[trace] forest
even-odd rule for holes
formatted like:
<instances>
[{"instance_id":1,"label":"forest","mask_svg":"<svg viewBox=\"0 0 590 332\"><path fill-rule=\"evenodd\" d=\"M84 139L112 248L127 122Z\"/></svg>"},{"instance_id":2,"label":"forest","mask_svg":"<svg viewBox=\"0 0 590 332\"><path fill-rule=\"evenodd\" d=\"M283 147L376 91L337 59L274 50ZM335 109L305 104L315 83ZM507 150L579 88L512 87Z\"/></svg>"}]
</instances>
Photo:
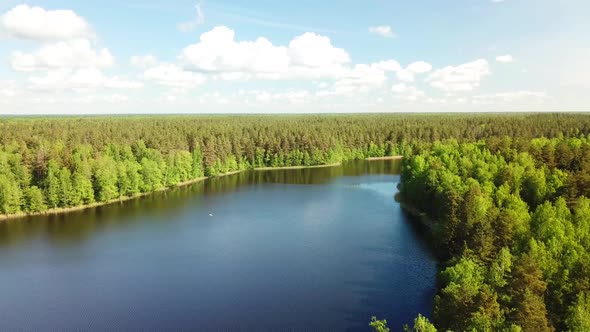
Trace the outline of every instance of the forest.
<instances>
[{"instance_id":1,"label":"forest","mask_svg":"<svg viewBox=\"0 0 590 332\"><path fill-rule=\"evenodd\" d=\"M258 167L304 166L330 164L352 159L409 154L423 143L454 138L461 142L478 140L490 137L518 137L525 140L534 137L576 137L590 132L590 121L587 116L578 114L514 115L495 114L466 117L459 114L431 115L370 115L304 115L266 116L258 115L182 116L146 116L30 117L3 117L0 121L0 214L9 215L54 211L78 206L112 201L174 186L190 180ZM519 141L513 144L527 144Z\"/></svg>"},{"instance_id":2,"label":"forest","mask_svg":"<svg viewBox=\"0 0 590 332\"><path fill-rule=\"evenodd\" d=\"M444 263L439 276L440 289L435 299L433 323L442 331L590 331L590 182L590 136L579 135L578 137L534 138L527 143L519 142L510 138L492 138L470 143L459 143L455 140L436 142L404 158L399 200L412 212L419 215Z\"/></svg>"},{"instance_id":3,"label":"forest","mask_svg":"<svg viewBox=\"0 0 590 332\"><path fill-rule=\"evenodd\" d=\"M590 115L564 114L398 114L265 116L261 115L29 117L5 117L0 120L0 215L10 216L57 211L78 206L102 203L176 186L191 180L254 168L321 165L371 157L404 155L398 199L408 212L418 216L440 258L439 288L435 299L432 321L418 315L413 327L405 329L416 331L590 331L590 156ZM386 322L374 319L369 323L376 331L387 331Z\"/></svg>"}]
</instances>

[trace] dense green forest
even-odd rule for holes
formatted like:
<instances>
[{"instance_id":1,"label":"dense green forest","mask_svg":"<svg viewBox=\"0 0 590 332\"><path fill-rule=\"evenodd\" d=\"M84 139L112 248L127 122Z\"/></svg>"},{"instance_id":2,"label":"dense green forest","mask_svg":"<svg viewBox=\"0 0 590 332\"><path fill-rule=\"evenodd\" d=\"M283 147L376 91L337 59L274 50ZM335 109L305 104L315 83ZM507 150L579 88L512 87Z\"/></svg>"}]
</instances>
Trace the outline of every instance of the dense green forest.
<instances>
[{"instance_id":1,"label":"dense green forest","mask_svg":"<svg viewBox=\"0 0 590 332\"><path fill-rule=\"evenodd\" d=\"M583 114L489 114L482 115L438 114L400 115L368 114L364 115L247 116L7 117L0 119L0 214L32 213L111 201L174 186L190 180L258 167L305 166L328 164L354 159L402 154L404 158L399 199L408 211L419 214L441 256L440 288L436 297L432 324L421 315L410 330L419 331L515 331L590 330L590 198L590 152L590 116ZM370 324L377 330L386 330L385 322L375 319Z\"/></svg>"},{"instance_id":2,"label":"dense green forest","mask_svg":"<svg viewBox=\"0 0 590 332\"><path fill-rule=\"evenodd\" d=\"M410 153L422 143L452 138L462 141L474 141L482 138L511 136L527 139L533 137L576 137L590 133L590 119L585 115L497 115L466 116L460 115L318 115L296 116L154 116L34 117L6 117L0 120L0 214L31 213L109 201L174 186L189 180L257 167L304 166L328 164L353 159Z\"/></svg>"},{"instance_id":3,"label":"dense green forest","mask_svg":"<svg viewBox=\"0 0 590 332\"><path fill-rule=\"evenodd\" d=\"M438 252L445 263L439 276L440 288L434 304L434 323L442 331L590 331L590 198L590 138L583 135L567 138L536 138L525 141L508 138L493 138L471 143L462 143L452 140L432 143L404 159L400 190L400 200L410 210L422 214L422 221L429 229Z\"/></svg>"}]
</instances>

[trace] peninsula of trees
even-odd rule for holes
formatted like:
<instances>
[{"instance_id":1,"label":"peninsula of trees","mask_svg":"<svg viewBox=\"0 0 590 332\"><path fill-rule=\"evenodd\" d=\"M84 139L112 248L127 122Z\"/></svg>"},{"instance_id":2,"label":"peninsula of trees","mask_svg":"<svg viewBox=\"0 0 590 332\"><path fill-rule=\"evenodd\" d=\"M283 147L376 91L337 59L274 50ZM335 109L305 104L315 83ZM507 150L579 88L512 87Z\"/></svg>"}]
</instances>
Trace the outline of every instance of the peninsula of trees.
<instances>
[{"instance_id":1,"label":"peninsula of trees","mask_svg":"<svg viewBox=\"0 0 590 332\"><path fill-rule=\"evenodd\" d=\"M538 138L528 140L492 137L473 143L460 143L454 140L424 144L404 159L400 190L400 200L409 210L419 214L444 262L439 278L440 288L434 304L434 324L442 331L590 331L590 198L590 137L580 134L572 137Z\"/></svg>"}]
</instances>

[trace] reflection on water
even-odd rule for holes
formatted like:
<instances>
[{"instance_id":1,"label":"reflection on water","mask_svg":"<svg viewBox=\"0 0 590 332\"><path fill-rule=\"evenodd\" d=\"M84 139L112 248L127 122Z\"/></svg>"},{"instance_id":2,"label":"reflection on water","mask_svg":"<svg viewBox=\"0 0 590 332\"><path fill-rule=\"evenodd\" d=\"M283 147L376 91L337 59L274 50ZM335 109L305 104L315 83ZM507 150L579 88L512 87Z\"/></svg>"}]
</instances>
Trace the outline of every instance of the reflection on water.
<instances>
[{"instance_id":1,"label":"reflection on water","mask_svg":"<svg viewBox=\"0 0 590 332\"><path fill-rule=\"evenodd\" d=\"M400 161L357 161L335 167L243 172L119 203L61 215L39 216L0 223L0 285L4 285L0 305L3 318L0 322L0 330L241 330L245 331L278 330L333 330L366 331L370 315L376 315L388 319L394 329L412 320L419 312L429 315L435 284L436 263L393 198Z\"/></svg>"},{"instance_id":2,"label":"reflection on water","mask_svg":"<svg viewBox=\"0 0 590 332\"><path fill-rule=\"evenodd\" d=\"M82 241L95 232L105 228L117 227L136 222L144 221L135 217L145 215L165 217L187 204L195 204L191 199L196 195L207 195L231 192L242 186L248 185L253 186L271 183L290 184L321 184L342 176L355 176L376 174L397 174L401 169L400 161L376 160L371 162L361 161L346 162L342 166L298 169L284 169L260 171L247 171L227 176L211 178L194 184L152 194L134 199L65 214L26 217L21 219L0 222L0 247L13 245L22 240L35 236L42 236L47 240L65 244ZM154 219L165 222L168 218Z\"/></svg>"}]
</instances>

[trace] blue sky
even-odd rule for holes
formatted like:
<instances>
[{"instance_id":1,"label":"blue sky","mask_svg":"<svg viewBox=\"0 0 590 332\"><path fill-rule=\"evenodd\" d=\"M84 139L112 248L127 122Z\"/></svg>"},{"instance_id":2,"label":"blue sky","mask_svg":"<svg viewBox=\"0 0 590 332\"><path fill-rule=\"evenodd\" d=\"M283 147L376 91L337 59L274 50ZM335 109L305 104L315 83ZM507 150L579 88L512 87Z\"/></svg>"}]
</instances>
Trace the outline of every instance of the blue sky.
<instances>
[{"instance_id":1,"label":"blue sky","mask_svg":"<svg viewBox=\"0 0 590 332\"><path fill-rule=\"evenodd\" d=\"M590 11L590 3L582 0L502 0L330 1L173 1L36 1L25 3L9 0L0 1L0 114L81 113L360 112L515 111L589 111L590 23L584 15Z\"/></svg>"}]
</instances>

